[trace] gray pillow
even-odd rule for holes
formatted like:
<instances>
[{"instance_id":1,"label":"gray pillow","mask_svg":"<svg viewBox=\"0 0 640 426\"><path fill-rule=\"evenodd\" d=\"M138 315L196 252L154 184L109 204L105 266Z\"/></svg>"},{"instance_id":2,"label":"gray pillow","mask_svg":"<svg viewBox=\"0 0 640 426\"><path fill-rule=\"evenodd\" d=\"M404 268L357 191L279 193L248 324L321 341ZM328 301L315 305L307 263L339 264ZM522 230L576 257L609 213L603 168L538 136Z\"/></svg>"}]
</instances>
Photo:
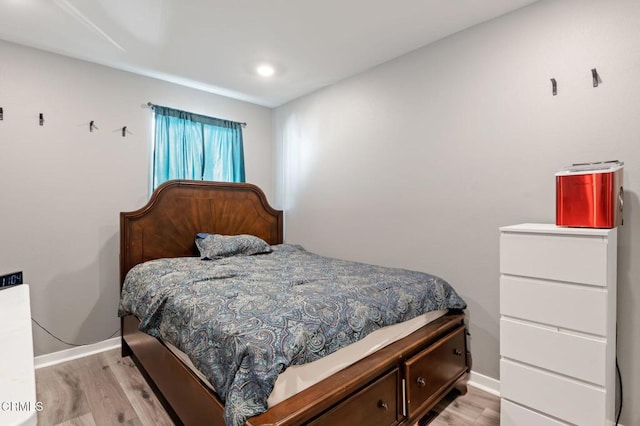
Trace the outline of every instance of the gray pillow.
<instances>
[{"instance_id":1,"label":"gray pillow","mask_svg":"<svg viewBox=\"0 0 640 426\"><path fill-rule=\"evenodd\" d=\"M256 236L244 234L240 235L227 235L198 233L195 242L202 259L214 259L232 256L245 255L245 256L271 252L272 250L268 243Z\"/></svg>"}]
</instances>

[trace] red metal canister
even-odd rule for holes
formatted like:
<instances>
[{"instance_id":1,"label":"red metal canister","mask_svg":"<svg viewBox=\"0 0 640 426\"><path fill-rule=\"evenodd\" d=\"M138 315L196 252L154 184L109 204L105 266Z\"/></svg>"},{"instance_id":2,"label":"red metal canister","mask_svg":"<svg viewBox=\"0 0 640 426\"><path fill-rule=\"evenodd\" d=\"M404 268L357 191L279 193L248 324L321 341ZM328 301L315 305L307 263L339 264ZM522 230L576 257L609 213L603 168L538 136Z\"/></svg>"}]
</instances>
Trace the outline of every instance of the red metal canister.
<instances>
[{"instance_id":1,"label":"red metal canister","mask_svg":"<svg viewBox=\"0 0 640 426\"><path fill-rule=\"evenodd\" d=\"M596 163L576 164L556 173L556 226L599 228L612 228L622 224L623 202L623 163L618 161Z\"/></svg>"}]
</instances>

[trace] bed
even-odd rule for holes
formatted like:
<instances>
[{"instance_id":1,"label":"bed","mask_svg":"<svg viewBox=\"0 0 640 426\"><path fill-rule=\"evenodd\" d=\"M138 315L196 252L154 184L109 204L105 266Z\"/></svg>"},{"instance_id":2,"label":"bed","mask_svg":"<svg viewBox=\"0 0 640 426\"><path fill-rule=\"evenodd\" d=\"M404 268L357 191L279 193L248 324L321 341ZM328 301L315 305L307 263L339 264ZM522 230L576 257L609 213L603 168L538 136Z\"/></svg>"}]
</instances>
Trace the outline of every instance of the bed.
<instances>
[{"instance_id":1,"label":"bed","mask_svg":"<svg viewBox=\"0 0 640 426\"><path fill-rule=\"evenodd\" d=\"M465 391L470 362L463 312L455 308L387 344L380 349L342 368L269 406L268 410L246 419L246 425L302 425L369 424L394 425L415 423L451 390ZM137 211L121 213L121 286L130 270L138 265L159 259L192 258L199 261L195 238L198 233L229 235L247 234L258 237L276 248L283 242L283 213L269 206L262 191L254 185L189 181L171 181L158 187L145 207ZM132 358L177 423L224 425L225 406L206 380L174 346L139 330L142 323L136 315L122 316L122 354ZM143 326L149 322L143 318Z\"/></svg>"}]
</instances>

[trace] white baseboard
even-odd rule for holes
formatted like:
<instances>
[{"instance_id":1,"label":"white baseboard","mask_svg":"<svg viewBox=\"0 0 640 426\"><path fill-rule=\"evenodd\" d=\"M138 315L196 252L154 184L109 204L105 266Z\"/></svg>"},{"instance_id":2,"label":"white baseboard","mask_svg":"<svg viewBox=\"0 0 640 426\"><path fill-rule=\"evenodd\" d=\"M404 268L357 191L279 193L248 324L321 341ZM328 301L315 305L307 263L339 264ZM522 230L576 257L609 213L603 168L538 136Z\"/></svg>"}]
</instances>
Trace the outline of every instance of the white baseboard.
<instances>
[{"instance_id":1,"label":"white baseboard","mask_svg":"<svg viewBox=\"0 0 640 426\"><path fill-rule=\"evenodd\" d=\"M500 395L500 382L497 380L488 376L472 371L471 371L469 380L468 385L479 389L499 397Z\"/></svg>"},{"instance_id":2,"label":"white baseboard","mask_svg":"<svg viewBox=\"0 0 640 426\"><path fill-rule=\"evenodd\" d=\"M81 346L35 357L34 360L34 364L36 369L58 364L98 353L121 347L121 341L120 337L116 337L93 344Z\"/></svg>"},{"instance_id":3,"label":"white baseboard","mask_svg":"<svg viewBox=\"0 0 640 426\"><path fill-rule=\"evenodd\" d=\"M120 348L121 344L121 337L115 337L94 344L77 347L35 357L34 362L36 369L58 364L113 349ZM472 371L471 371L468 385L472 386L497 396L500 396L500 382L488 376Z\"/></svg>"},{"instance_id":4,"label":"white baseboard","mask_svg":"<svg viewBox=\"0 0 640 426\"><path fill-rule=\"evenodd\" d=\"M121 341L120 337L116 337L93 344L76 347L56 352L35 357L34 364L36 369L47 367L109 350L121 347ZM471 371L468 385L475 387L479 389L500 397L500 382L488 376L472 371Z\"/></svg>"},{"instance_id":5,"label":"white baseboard","mask_svg":"<svg viewBox=\"0 0 640 426\"><path fill-rule=\"evenodd\" d=\"M120 347L121 343L120 337L116 337L104 341L93 344L69 349L35 357L34 364L36 369L58 364ZM500 397L500 381L490 377L471 370L468 385Z\"/></svg>"}]
</instances>

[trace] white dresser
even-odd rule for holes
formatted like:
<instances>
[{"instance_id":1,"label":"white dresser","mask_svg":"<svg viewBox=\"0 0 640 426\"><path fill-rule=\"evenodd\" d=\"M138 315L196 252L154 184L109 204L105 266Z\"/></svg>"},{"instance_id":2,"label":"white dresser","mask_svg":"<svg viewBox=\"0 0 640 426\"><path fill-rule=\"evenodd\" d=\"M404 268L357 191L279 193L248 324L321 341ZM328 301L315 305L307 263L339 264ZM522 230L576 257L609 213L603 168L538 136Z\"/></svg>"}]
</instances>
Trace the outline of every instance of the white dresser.
<instances>
[{"instance_id":1,"label":"white dresser","mask_svg":"<svg viewBox=\"0 0 640 426\"><path fill-rule=\"evenodd\" d=\"M43 408L36 400L35 377L29 291L29 286L25 284L0 290L0 343L0 351L2 359L0 363L0 426L20 426L35 425L37 421L37 411Z\"/></svg>"},{"instance_id":2,"label":"white dresser","mask_svg":"<svg viewBox=\"0 0 640 426\"><path fill-rule=\"evenodd\" d=\"M615 415L616 294L617 242L617 229L562 228L546 224L522 224L500 228L500 348L501 426L535 426L558 425L600 426L613 424Z\"/></svg>"}]
</instances>

